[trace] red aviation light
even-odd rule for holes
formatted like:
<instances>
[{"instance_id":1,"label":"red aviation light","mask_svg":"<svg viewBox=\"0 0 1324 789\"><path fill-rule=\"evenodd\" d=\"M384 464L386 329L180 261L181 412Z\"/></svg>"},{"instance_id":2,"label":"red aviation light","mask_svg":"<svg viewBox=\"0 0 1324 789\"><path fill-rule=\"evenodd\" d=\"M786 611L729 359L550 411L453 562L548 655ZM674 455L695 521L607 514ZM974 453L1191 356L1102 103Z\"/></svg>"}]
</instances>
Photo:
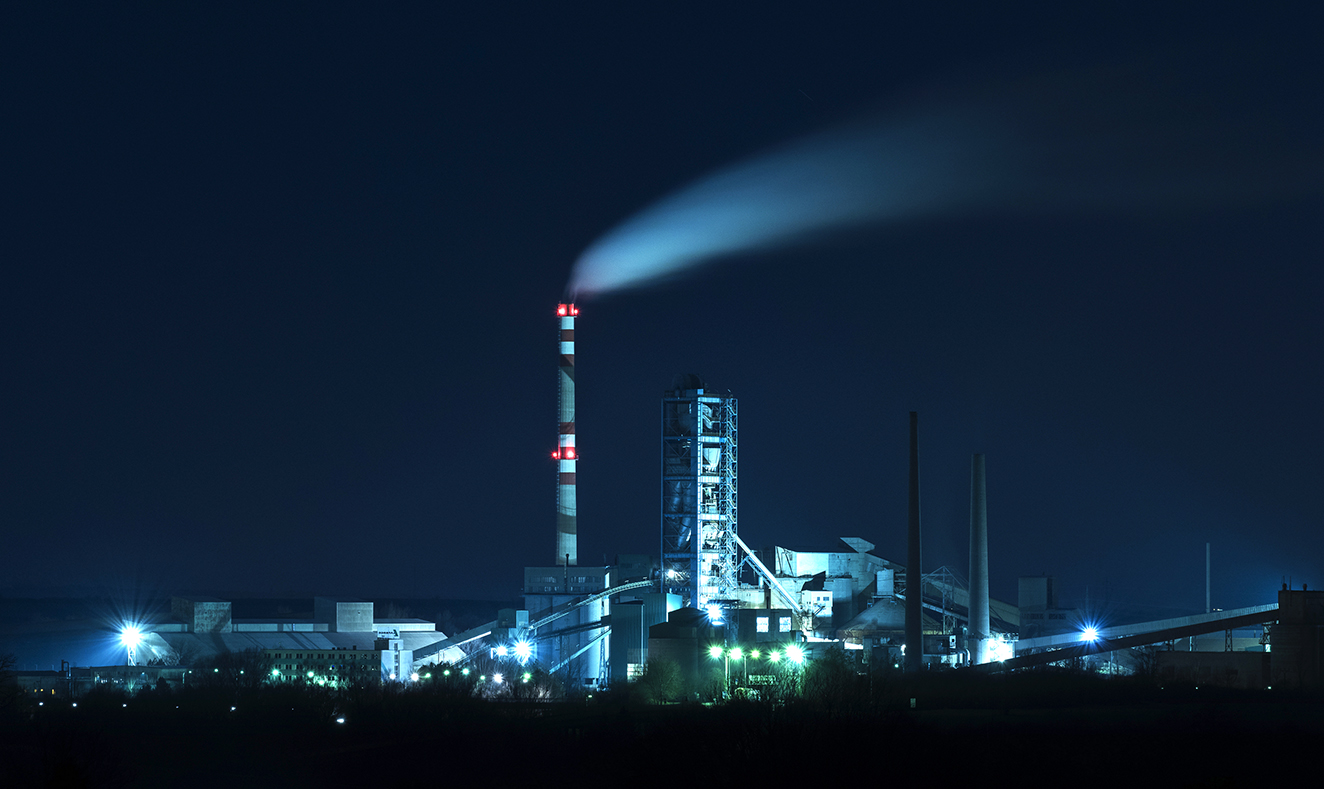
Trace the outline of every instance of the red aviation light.
<instances>
[{"instance_id":1,"label":"red aviation light","mask_svg":"<svg viewBox=\"0 0 1324 789\"><path fill-rule=\"evenodd\" d=\"M560 459L560 452L555 450L552 454L552 459Z\"/></svg>"},{"instance_id":2,"label":"red aviation light","mask_svg":"<svg viewBox=\"0 0 1324 789\"><path fill-rule=\"evenodd\" d=\"M558 316L563 317L567 316L569 310L569 306L565 304L558 304L557 313Z\"/></svg>"},{"instance_id":3,"label":"red aviation light","mask_svg":"<svg viewBox=\"0 0 1324 789\"><path fill-rule=\"evenodd\" d=\"M568 305L568 307L570 316L577 316L578 312L577 307L572 303Z\"/></svg>"},{"instance_id":4,"label":"red aviation light","mask_svg":"<svg viewBox=\"0 0 1324 789\"><path fill-rule=\"evenodd\" d=\"M564 459L572 460L576 458L576 453L574 447L564 447Z\"/></svg>"}]
</instances>

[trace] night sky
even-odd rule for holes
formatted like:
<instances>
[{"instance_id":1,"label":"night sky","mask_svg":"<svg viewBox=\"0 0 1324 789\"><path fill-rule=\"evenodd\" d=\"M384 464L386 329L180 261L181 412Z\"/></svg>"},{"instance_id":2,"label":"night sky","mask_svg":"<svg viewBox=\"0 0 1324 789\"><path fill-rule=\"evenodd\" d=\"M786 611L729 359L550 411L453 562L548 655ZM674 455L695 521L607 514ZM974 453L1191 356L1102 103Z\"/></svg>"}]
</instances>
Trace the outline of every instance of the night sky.
<instances>
[{"instance_id":1,"label":"night sky","mask_svg":"<svg viewBox=\"0 0 1324 789\"><path fill-rule=\"evenodd\" d=\"M751 544L831 550L839 536L865 536L883 557L905 562L907 411L920 412L926 566L966 572L970 453L987 453L992 594L1014 602L1018 575L1055 574L1068 604L1204 609L1204 543L1212 542L1215 608L1270 603L1284 578L1324 585L1324 474L1321 351L1324 63L1307 10L1237 15L1110 5L1106 14L1042 4L1033 14L995 6L653 5L649 11L510 4L325 7L98 8L38 3L4 10L0 28L3 109L0 448L1 595L103 593L124 589L264 595L402 595L514 599L525 567L554 561L557 305L582 252L642 211L731 165L837 129L933 112L966 157L951 170L923 132L859 167L909 166L930 206L708 259L671 278L581 300L577 334L580 564L659 550L659 397L676 374L692 372L741 398L740 535Z\"/></svg>"}]
</instances>

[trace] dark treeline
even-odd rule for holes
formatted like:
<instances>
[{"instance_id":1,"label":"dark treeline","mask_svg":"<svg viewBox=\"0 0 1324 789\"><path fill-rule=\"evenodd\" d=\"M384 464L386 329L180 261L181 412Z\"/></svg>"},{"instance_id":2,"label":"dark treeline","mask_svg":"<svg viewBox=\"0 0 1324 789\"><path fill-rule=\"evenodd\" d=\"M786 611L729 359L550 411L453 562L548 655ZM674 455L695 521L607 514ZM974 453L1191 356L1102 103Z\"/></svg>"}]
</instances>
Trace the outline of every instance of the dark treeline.
<instances>
[{"instance_id":1,"label":"dark treeline","mask_svg":"<svg viewBox=\"0 0 1324 789\"><path fill-rule=\"evenodd\" d=\"M831 658L807 667L798 691L774 700L736 697L710 704L689 701L656 703L665 675L598 694L561 695L548 691L552 678L537 673L496 693L474 674L433 675L410 687L363 684L336 689L306 683L264 683L216 670L186 687L100 688L77 701L48 701L42 708L21 697L6 704L0 724L0 786L252 786L371 785L384 780L424 780L438 784L474 775L502 784L527 780L561 785L613 774L627 784L648 786L702 778L703 784L758 777L896 779L908 776L952 779L975 768L997 784L1041 777L1078 785L1114 784L1129 777L1178 785L1231 785L1263 779L1267 763L1284 771L1312 756L1304 745L1324 734L1318 697L1183 687L1052 670L1001 676L938 673L913 677L891 672L870 673Z\"/></svg>"}]
</instances>

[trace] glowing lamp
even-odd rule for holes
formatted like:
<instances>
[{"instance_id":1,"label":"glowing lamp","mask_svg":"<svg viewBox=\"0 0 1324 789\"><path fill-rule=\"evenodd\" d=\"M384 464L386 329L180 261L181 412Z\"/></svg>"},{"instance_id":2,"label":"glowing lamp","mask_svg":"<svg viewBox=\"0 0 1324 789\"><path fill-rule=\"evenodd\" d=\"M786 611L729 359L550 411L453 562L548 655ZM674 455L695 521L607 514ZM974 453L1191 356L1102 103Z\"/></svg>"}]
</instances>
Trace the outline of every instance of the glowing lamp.
<instances>
[{"instance_id":1,"label":"glowing lamp","mask_svg":"<svg viewBox=\"0 0 1324 789\"><path fill-rule=\"evenodd\" d=\"M559 304L557 310L557 315L561 317L565 317L568 313L568 308L566 304Z\"/></svg>"},{"instance_id":2,"label":"glowing lamp","mask_svg":"<svg viewBox=\"0 0 1324 789\"><path fill-rule=\"evenodd\" d=\"M526 641L520 641L515 644L514 651L515 655L519 660L524 661L529 660L533 653L532 645Z\"/></svg>"},{"instance_id":3,"label":"glowing lamp","mask_svg":"<svg viewBox=\"0 0 1324 789\"><path fill-rule=\"evenodd\" d=\"M716 659L720 658L722 656L723 650L721 646L713 645L715 646L710 647L709 653L711 658Z\"/></svg>"},{"instance_id":4,"label":"glowing lamp","mask_svg":"<svg viewBox=\"0 0 1324 789\"><path fill-rule=\"evenodd\" d=\"M564 450L564 459L576 459L576 454L575 449L572 447L566 447Z\"/></svg>"},{"instance_id":5,"label":"glowing lamp","mask_svg":"<svg viewBox=\"0 0 1324 789\"><path fill-rule=\"evenodd\" d=\"M803 664L804 660L804 654L801 648L795 645L787 647L786 652L787 658L792 662L798 665Z\"/></svg>"},{"instance_id":6,"label":"glowing lamp","mask_svg":"<svg viewBox=\"0 0 1324 789\"><path fill-rule=\"evenodd\" d=\"M1084 641L1093 642L1097 641L1099 637L1097 629L1094 627L1086 627L1082 632L1081 639Z\"/></svg>"}]
</instances>

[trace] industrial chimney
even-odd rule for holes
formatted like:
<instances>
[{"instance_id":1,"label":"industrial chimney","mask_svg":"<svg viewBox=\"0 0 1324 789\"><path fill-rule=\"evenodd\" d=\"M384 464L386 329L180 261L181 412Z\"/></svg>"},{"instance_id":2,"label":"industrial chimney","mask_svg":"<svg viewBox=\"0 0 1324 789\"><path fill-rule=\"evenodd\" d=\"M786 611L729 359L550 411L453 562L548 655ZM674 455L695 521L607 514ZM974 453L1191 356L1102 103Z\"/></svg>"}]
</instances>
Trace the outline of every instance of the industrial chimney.
<instances>
[{"instance_id":1,"label":"industrial chimney","mask_svg":"<svg viewBox=\"0 0 1324 789\"><path fill-rule=\"evenodd\" d=\"M910 418L909 492L908 517L908 554L905 607L905 637L906 645L904 669L908 672L918 672L923 668L922 617L921 599L922 595L921 547L918 441L918 413L911 411Z\"/></svg>"},{"instance_id":2,"label":"industrial chimney","mask_svg":"<svg viewBox=\"0 0 1324 789\"><path fill-rule=\"evenodd\" d=\"M984 454L973 454L972 459L969 581L969 624L968 635L972 665L988 662L988 640L990 636L989 586L985 470Z\"/></svg>"},{"instance_id":3,"label":"industrial chimney","mask_svg":"<svg viewBox=\"0 0 1324 789\"><path fill-rule=\"evenodd\" d=\"M577 565L577 524L576 473L577 453L575 435L574 325L577 309L573 303L558 304L557 313L560 325L559 338L560 370L559 375L559 436L557 449L553 456L558 463L556 565Z\"/></svg>"}]
</instances>

